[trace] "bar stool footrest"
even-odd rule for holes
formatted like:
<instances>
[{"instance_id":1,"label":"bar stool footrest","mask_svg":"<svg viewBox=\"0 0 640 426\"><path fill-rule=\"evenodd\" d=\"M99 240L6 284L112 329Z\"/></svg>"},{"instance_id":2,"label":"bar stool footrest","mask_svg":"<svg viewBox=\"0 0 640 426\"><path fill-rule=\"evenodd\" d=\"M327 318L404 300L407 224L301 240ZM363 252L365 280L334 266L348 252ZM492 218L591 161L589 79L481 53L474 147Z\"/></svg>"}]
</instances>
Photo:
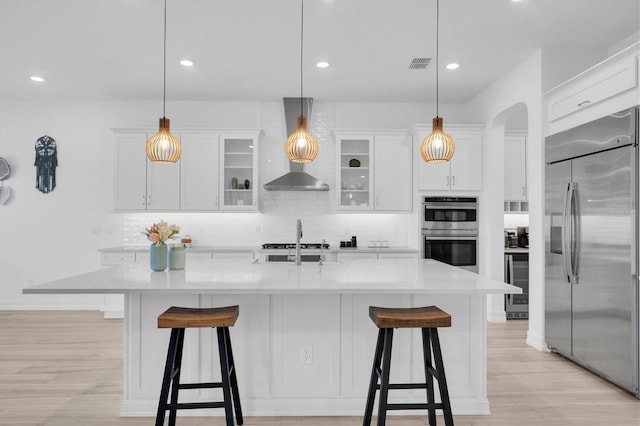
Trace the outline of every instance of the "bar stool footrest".
<instances>
[{"instance_id":1,"label":"bar stool footrest","mask_svg":"<svg viewBox=\"0 0 640 426\"><path fill-rule=\"evenodd\" d=\"M403 383L401 384L389 384L388 387L389 390L396 389L426 389L428 384L424 383ZM376 387L377 391L381 388L379 383Z\"/></svg>"},{"instance_id":2,"label":"bar stool footrest","mask_svg":"<svg viewBox=\"0 0 640 426\"><path fill-rule=\"evenodd\" d=\"M387 404L386 407L387 410L409 410L418 409L423 410L435 408L436 409L443 409L443 403L428 404L430 403L396 403L394 404Z\"/></svg>"},{"instance_id":3,"label":"bar stool footrest","mask_svg":"<svg viewBox=\"0 0 640 426\"><path fill-rule=\"evenodd\" d=\"M195 402L193 403L189 403L167 404L166 410L170 410L175 409L175 410L182 409L192 409L215 408L224 408L225 406L224 402Z\"/></svg>"},{"instance_id":4,"label":"bar stool footrest","mask_svg":"<svg viewBox=\"0 0 640 426\"><path fill-rule=\"evenodd\" d=\"M209 383L190 383L182 384L182 383L179 385L179 389L200 389L217 388L221 388L222 386L222 382L211 382Z\"/></svg>"}]
</instances>

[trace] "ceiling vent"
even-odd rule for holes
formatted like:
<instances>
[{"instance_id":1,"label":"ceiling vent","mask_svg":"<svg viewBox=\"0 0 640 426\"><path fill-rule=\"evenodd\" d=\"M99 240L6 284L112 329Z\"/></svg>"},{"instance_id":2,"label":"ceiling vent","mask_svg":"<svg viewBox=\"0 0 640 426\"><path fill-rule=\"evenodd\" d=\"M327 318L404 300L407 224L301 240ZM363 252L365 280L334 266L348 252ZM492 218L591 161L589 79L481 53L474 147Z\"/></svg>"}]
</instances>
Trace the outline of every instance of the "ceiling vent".
<instances>
[{"instance_id":1,"label":"ceiling vent","mask_svg":"<svg viewBox=\"0 0 640 426\"><path fill-rule=\"evenodd\" d=\"M431 61L431 58L413 58L409 66L409 69L425 69Z\"/></svg>"}]
</instances>

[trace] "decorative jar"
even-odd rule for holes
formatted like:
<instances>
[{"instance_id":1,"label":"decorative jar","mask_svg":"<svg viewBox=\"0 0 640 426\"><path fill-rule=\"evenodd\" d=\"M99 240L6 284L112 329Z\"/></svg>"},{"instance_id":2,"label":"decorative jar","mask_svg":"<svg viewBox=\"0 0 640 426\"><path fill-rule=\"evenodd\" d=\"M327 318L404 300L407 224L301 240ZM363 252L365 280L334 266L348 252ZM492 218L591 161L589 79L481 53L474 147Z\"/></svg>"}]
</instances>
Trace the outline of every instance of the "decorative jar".
<instances>
[{"instance_id":1,"label":"decorative jar","mask_svg":"<svg viewBox=\"0 0 640 426\"><path fill-rule=\"evenodd\" d=\"M151 244L150 249L150 266L151 270L156 271L164 271L167 267L167 256L168 249L166 243L161 243L159 244Z\"/></svg>"}]
</instances>

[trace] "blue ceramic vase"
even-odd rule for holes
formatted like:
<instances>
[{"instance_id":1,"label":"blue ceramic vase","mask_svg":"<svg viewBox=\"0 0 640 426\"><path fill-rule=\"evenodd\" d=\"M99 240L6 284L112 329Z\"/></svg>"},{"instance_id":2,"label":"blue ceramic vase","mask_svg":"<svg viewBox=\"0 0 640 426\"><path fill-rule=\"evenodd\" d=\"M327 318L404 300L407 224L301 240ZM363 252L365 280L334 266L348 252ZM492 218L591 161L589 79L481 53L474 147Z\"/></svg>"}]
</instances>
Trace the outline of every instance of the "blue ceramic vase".
<instances>
[{"instance_id":1,"label":"blue ceramic vase","mask_svg":"<svg viewBox=\"0 0 640 426\"><path fill-rule=\"evenodd\" d=\"M164 271L167 267L167 245L164 243L159 244L161 245L151 244L150 249L150 266L151 270L156 271Z\"/></svg>"}]
</instances>

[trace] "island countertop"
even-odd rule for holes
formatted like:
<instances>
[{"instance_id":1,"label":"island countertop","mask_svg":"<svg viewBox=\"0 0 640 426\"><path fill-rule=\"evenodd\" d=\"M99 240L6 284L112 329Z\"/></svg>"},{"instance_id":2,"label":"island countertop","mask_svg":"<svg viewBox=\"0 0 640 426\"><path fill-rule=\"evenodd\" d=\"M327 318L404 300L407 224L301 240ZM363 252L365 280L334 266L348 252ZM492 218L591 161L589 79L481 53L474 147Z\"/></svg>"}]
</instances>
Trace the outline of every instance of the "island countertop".
<instances>
[{"instance_id":1,"label":"island countertop","mask_svg":"<svg viewBox=\"0 0 640 426\"><path fill-rule=\"evenodd\" d=\"M322 265L307 263L297 266L291 263L255 263L235 261L215 263L203 262L189 262L186 269L157 272L150 271L148 265L135 263L99 270L41 284L23 289L23 294L339 294L493 294L522 293L520 288L430 259L390 259L364 260L327 262Z\"/></svg>"}]
</instances>

